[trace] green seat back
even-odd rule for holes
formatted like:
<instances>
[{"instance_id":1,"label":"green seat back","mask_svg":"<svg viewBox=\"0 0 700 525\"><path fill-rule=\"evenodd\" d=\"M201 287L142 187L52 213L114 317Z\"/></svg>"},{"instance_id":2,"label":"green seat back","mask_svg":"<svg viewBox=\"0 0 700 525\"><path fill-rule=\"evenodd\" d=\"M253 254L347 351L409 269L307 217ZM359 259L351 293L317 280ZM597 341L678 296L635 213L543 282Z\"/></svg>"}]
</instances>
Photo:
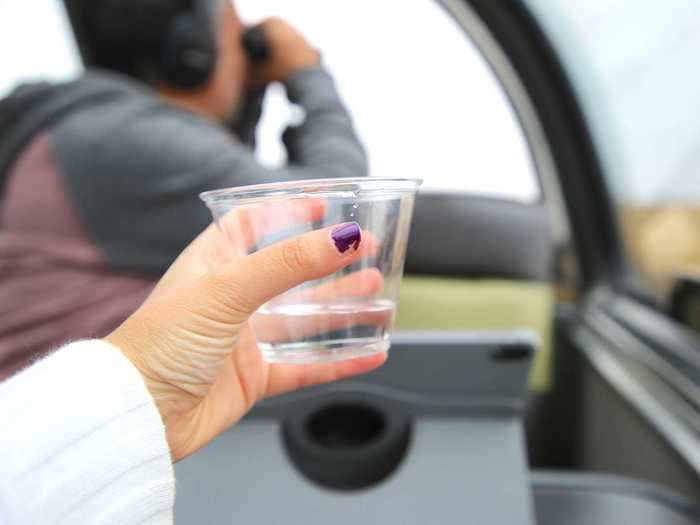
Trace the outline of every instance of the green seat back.
<instances>
[{"instance_id":1,"label":"green seat back","mask_svg":"<svg viewBox=\"0 0 700 525\"><path fill-rule=\"evenodd\" d=\"M554 299L551 285L547 283L498 280L476 280L406 275L402 283L397 318L397 329L404 330L499 330L519 328L531 329L540 336L541 346L530 379L530 390L538 392L546 390L550 383L552 344L552 312Z\"/></svg>"}]
</instances>

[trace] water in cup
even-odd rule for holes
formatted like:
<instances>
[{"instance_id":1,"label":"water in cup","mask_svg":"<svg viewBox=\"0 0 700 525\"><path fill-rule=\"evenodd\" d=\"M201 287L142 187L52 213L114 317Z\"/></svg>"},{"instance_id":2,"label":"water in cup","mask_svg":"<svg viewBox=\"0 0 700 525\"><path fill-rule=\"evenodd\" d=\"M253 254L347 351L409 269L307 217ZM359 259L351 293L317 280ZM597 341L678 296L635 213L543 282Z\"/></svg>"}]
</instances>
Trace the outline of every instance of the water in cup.
<instances>
[{"instance_id":1,"label":"water in cup","mask_svg":"<svg viewBox=\"0 0 700 525\"><path fill-rule=\"evenodd\" d=\"M356 301L340 303L334 302L318 303L269 304L259 309L253 318L253 326L257 335L259 347L265 360L271 362L307 362L311 360L315 362L341 360L349 356L358 357L388 350L389 346L389 335L395 315L395 305L393 301L382 299L365 299Z\"/></svg>"}]
</instances>

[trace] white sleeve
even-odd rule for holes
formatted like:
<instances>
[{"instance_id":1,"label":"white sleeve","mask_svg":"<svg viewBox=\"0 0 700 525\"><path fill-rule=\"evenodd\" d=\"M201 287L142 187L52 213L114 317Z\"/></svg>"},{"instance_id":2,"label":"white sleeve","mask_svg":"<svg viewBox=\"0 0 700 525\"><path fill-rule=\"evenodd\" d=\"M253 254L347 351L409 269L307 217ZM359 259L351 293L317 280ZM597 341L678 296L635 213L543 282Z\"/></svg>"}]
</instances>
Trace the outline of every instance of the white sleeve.
<instances>
[{"instance_id":1,"label":"white sleeve","mask_svg":"<svg viewBox=\"0 0 700 525\"><path fill-rule=\"evenodd\" d=\"M121 352L103 341L83 341L66 346L0 385L0 524L28 524L50 523L131 524L141 523L169 524L173 522L174 490L174 474L162 420L138 372Z\"/></svg>"}]
</instances>

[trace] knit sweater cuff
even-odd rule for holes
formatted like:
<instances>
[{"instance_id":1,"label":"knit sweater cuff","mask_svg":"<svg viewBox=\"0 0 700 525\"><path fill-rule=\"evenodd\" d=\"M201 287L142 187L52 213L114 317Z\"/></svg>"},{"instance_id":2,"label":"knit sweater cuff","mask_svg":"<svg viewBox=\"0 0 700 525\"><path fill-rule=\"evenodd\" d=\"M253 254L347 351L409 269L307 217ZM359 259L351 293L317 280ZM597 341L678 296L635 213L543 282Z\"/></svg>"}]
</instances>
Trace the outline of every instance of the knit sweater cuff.
<instances>
[{"instance_id":1,"label":"knit sweater cuff","mask_svg":"<svg viewBox=\"0 0 700 525\"><path fill-rule=\"evenodd\" d=\"M174 503L174 474L162 420L138 372L121 352L105 342L96 340L78 342L65 347L0 385L0 448L3 452L0 462L0 517L11 523L171 523Z\"/></svg>"}]
</instances>

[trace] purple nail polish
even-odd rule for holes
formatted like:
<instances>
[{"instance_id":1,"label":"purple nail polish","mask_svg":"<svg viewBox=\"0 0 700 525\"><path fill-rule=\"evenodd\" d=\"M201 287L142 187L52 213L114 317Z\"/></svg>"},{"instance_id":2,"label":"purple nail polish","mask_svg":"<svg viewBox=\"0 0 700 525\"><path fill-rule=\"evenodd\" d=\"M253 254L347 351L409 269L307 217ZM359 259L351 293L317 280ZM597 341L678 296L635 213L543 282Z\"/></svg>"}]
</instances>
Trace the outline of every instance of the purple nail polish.
<instances>
[{"instance_id":1,"label":"purple nail polish","mask_svg":"<svg viewBox=\"0 0 700 525\"><path fill-rule=\"evenodd\" d=\"M331 235L336 247L341 254L345 253L351 246L356 250L358 249L361 241L361 231L359 225L353 222L338 227L332 231Z\"/></svg>"}]
</instances>

